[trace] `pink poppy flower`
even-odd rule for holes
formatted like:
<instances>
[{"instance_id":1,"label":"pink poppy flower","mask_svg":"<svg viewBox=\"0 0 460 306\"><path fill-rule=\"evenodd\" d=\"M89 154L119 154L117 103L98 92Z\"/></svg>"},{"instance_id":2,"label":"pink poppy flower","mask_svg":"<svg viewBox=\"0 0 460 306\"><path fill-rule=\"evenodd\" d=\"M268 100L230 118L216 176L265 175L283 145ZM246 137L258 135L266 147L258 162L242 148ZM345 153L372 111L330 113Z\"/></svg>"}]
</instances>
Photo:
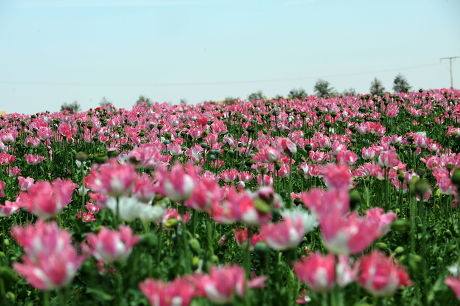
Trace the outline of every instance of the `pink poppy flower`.
<instances>
[{"instance_id":1,"label":"pink poppy flower","mask_svg":"<svg viewBox=\"0 0 460 306\"><path fill-rule=\"evenodd\" d=\"M168 197L173 201L185 201L192 195L195 185L194 179L195 175L195 170L192 164L187 164L184 168L180 163L176 163L169 172L163 167L158 167L158 171L156 177L159 181L160 185L157 190L162 193Z\"/></svg>"},{"instance_id":2,"label":"pink poppy flower","mask_svg":"<svg viewBox=\"0 0 460 306\"><path fill-rule=\"evenodd\" d=\"M314 253L306 257L302 258L300 262L297 262L293 264L294 271L299 280L306 284L314 291L321 292L325 292L329 291L333 288L335 279L335 260L333 254L326 255L324 256L318 253Z\"/></svg>"},{"instance_id":3,"label":"pink poppy flower","mask_svg":"<svg viewBox=\"0 0 460 306\"><path fill-rule=\"evenodd\" d=\"M194 279L195 284L200 295L204 296L214 303L218 304L231 303L233 300L235 294L244 297L246 287L245 272L241 267L234 265L235 266L221 267L211 267L209 275L197 275ZM247 283L247 288L263 287L266 277L262 276L254 279Z\"/></svg>"},{"instance_id":4,"label":"pink poppy flower","mask_svg":"<svg viewBox=\"0 0 460 306\"><path fill-rule=\"evenodd\" d=\"M32 185L27 192L22 192L18 200L19 205L23 207L33 214L37 215L40 219L46 219L56 215L71 202L74 189L77 187L71 180L66 180L56 179L51 183L47 181L46 182L40 181Z\"/></svg>"},{"instance_id":5,"label":"pink poppy flower","mask_svg":"<svg viewBox=\"0 0 460 306\"><path fill-rule=\"evenodd\" d=\"M336 254L355 254L364 250L376 239L381 235L382 228L377 227L373 218L359 217L355 211L349 215L345 216L335 213L326 213L320 217L320 225L323 241L328 250Z\"/></svg>"},{"instance_id":6,"label":"pink poppy flower","mask_svg":"<svg viewBox=\"0 0 460 306\"><path fill-rule=\"evenodd\" d=\"M376 250L371 253L372 254L361 257L359 261L359 269L360 273L359 277L359 281L364 288L375 295L386 296L391 296L400 286L410 286L412 283L409 278L407 272L396 263L394 263L393 259L384 255Z\"/></svg>"},{"instance_id":7,"label":"pink poppy flower","mask_svg":"<svg viewBox=\"0 0 460 306\"><path fill-rule=\"evenodd\" d=\"M70 283L85 258L84 256L78 256L76 251L71 244L71 235L67 231L59 229L56 222L46 223L40 220L36 224L23 227L16 226L12 228L12 236L24 249L26 253L22 256L23 264L15 262L13 266L16 272L23 276L32 286L41 290L49 290L61 287Z\"/></svg>"},{"instance_id":8,"label":"pink poppy flower","mask_svg":"<svg viewBox=\"0 0 460 306\"><path fill-rule=\"evenodd\" d=\"M9 216L15 213L20 209L18 205L16 203L8 201L5 201L5 205L0 205L0 217L4 217Z\"/></svg>"},{"instance_id":9,"label":"pink poppy flower","mask_svg":"<svg viewBox=\"0 0 460 306\"><path fill-rule=\"evenodd\" d=\"M178 278L173 281L169 282L164 282L160 280L147 279L143 282L139 284L140 289L147 297L149 301L152 306L185 306L189 305L192 299L196 294L195 286L191 282L184 278Z\"/></svg>"},{"instance_id":10,"label":"pink poppy flower","mask_svg":"<svg viewBox=\"0 0 460 306\"><path fill-rule=\"evenodd\" d=\"M237 243L240 247L246 247L247 242L248 238L248 230L247 228L243 229L233 228L233 231L235 235L235 239ZM250 249L253 250L255 245L259 242L264 240L260 234L254 234L251 236L250 243Z\"/></svg>"},{"instance_id":11,"label":"pink poppy flower","mask_svg":"<svg viewBox=\"0 0 460 306\"><path fill-rule=\"evenodd\" d=\"M21 191L27 191L34 183L34 179L30 177L25 178L21 176L18 177L19 183L19 187Z\"/></svg>"},{"instance_id":12,"label":"pink poppy flower","mask_svg":"<svg viewBox=\"0 0 460 306\"><path fill-rule=\"evenodd\" d=\"M453 276L448 276L450 277L447 277L444 283L448 286L454 291L457 298L458 299L460 300L460 278L458 275L457 277Z\"/></svg>"},{"instance_id":13,"label":"pink poppy flower","mask_svg":"<svg viewBox=\"0 0 460 306\"><path fill-rule=\"evenodd\" d=\"M120 225L118 231L111 230L105 227L104 227L96 234L89 233L87 236L88 245L86 247L89 252L98 260L100 260L105 263L110 263L126 259L130 254L133 246L139 241L139 237L132 234L132 229L126 226Z\"/></svg>"},{"instance_id":14,"label":"pink poppy flower","mask_svg":"<svg viewBox=\"0 0 460 306\"><path fill-rule=\"evenodd\" d=\"M349 169L346 165L338 164L331 164L333 163L327 165L322 169L322 173L323 179L325 183L328 188L343 189L347 189L351 188L353 179L351 173Z\"/></svg>"},{"instance_id":15,"label":"pink poppy flower","mask_svg":"<svg viewBox=\"0 0 460 306\"><path fill-rule=\"evenodd\" d=\"M136 180L138 176L133 165L129 164L119 164L115 159L111 159L106 163L92 169L89 175L85 179L86 186L93 191L102 193L108 196L118 197L125 195L130 194Z\"/></svg>"},{"instance_id":16,"label":"pink poppy flower","mask_svg":"<svg viewBox=\"0 0 460 306\"><path fill-rule=\"evenodd\" d=\"M291 211L286 210L282 213L283 217L282 222L265 224L260 228L261 235L268 246L276 250L284 250L297 247L303 239L304 235L314 229L318 225L316 218L309 214L304 210L298 208Z\"/></svg>"}]
</instances>

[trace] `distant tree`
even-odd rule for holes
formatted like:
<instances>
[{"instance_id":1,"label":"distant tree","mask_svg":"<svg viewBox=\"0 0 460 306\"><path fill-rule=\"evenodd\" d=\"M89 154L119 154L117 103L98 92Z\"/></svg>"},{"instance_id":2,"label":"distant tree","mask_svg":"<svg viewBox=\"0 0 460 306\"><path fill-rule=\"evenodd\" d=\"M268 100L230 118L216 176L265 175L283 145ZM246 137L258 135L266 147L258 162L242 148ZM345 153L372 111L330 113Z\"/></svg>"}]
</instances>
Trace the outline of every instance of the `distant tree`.
<instances>
[{"instance_id":1,"label":"distant tree","mask_svg":"<svg viewBox=\"0 0 460 306\"><path fill-rule=\"evenodd\" d=\"M342 94L344 96L353 96L357 95L357 93L355 89L353 88L348 88L350 89L345 89Z\"/></svg>"},{"instance_id":2,"label":"distant tree","mask_svg":"<svg viewBox=\"0 0 460 306\"><path fill-rule=\"evenodd\" d=\"M292 99L296 98L297 99L301 99L308 96L307 92L303 89L301 88L297 88L299 89L293 89L289 91L288 97Z\"/></svg>"},{"instance_id":3,"label":"distant tree","mask_svg":"<svg viewBox=\"0 0 460 306\"><path fill-rule=\"evenodd\" d=\"M334 88L331 86L329 82L325 80L319 79L315 84L314 86L314 90L315 94L319 97L328 97L332 96L334 92Z\"/></svg>"},{"instance_id":4,"label":"distant tree","mask_svg":"<svg viewBox=\"0 0 460 306\"><path fill-rule=\"evenodd\" d=\"M252 93L248 96L248 100L252 101L253 100L260 100L265 98L265 96L264 96L262 91L260 89L259 91Z\"/></svg>"},{"instance_id":5,"label":"distant tree","mask_svg":"<svg viewBox=\"0 0 460 306\"><path fill-rule=\"evenodd\" d=\"M116 110L115 109L115 108L111 101L110 101L104 96L101 100L99 104L102 107L106 107L108 112Z\"/></svg>"},{"instance_id":6,"label":"distant tree","mask_svg":"<svg viewBox=\"0 0 460 306\"><path fill-rule=\"evenodd\" d=\"M109 106L113 104L104 96L104 98L103 96L99 104L101 107L104 106L108 107Z\"/></svg>"},{"instance_id":7,"label":"distant tree","mask_svg":"<svg viewBox=\"0 0 460 306\"><path fill-rule=\"evenodd\" d=\"M227 104L231 105L235 103L236 103L239 98L229 97L227 97L223 100L225 104Z\"/></svg>"},{"instance_id":8,"label":"distant tree","mask_svg":"<svg viewBox=\"0 0 460 306\"><path fill-rule=\"evenodd\" d=\"M399 74L395 77L395 78L393 82L393 88L394 92L398 93L401 92L405 92L405 93L409 92L409 91L411 87L408 82L403 75Z\"/></svg>"},{"instance_id":9,"label":"distant tree","mask_svg":"<svg viewBox=\"0 0 460 306\"><path fill-rule=\"evenodd\" d=\"M80 109L80 106L78 102L76 101L75 101L71 103L65 103L62 105L61 106L61 112L68 110L71 114L78 113Z\"/></svg>"},{"instance_id":10,"label":"distant tree","mask_svg":"<svg viewBox=\"0 0 460 306\"><path fill-rule=\"evenodd\" d=\"M142 95L137 99L136 104L137 105L141 104L145 102L149 108L150 107L153 105L153 104L149 98L145 97Z\"/></svg>"},{"instance_id":11,"label":"distant tree","mask_svg":"<svg viewBox=\"0 0 460 306\"><path fill-rule=\"evenodd\" d=\"M385 88L380 80L376 78L375 77L371 84L370 91L371 94L374 95L381 95L385 92Z\"/></svg>"},{"instance_id":12,"label":"distant tree","mask_svg":"<svg viewBox=\"0 0 460 306\"><path fill-rule=\"evenodd\" d=\"M187 105L187 100L185 98L181 98L183 99L180 99L180 105L184 106Z\"/></svg>"},{"instance_id":13,"label":"distant tree","mask_svg":"<svg viewBox=\"0 0 460 306\"><path fill-rule=\"evenodd\" d=\"M278 94L274 96L274 99L277 100L284 99L284 96L283 96L279 94Z\"/></svg>"}]
</instances>

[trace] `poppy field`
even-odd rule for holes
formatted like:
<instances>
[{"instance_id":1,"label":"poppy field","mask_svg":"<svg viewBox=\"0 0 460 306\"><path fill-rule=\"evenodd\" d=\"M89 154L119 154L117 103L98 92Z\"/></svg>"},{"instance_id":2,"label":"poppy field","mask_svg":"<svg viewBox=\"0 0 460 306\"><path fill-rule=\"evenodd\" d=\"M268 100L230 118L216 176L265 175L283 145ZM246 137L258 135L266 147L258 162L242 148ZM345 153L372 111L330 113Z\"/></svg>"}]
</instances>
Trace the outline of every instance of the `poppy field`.
<instances>
[{"instance_id":1,"label":"poppy field","mask_svg":"<svg viewBox=\"0 0 460 306\"><path fill-rule=\"evenodd\" d=\"M128 110L105 106L78 113L5 114L0 117L0 305L297 305L457 305L460 298L460 219L457 190L460 186L460 91L441 89L394 94L345 96L340 97L241 101L230 103L203 103L194 105L140 104Z\"/></svg>"}]
</instances>

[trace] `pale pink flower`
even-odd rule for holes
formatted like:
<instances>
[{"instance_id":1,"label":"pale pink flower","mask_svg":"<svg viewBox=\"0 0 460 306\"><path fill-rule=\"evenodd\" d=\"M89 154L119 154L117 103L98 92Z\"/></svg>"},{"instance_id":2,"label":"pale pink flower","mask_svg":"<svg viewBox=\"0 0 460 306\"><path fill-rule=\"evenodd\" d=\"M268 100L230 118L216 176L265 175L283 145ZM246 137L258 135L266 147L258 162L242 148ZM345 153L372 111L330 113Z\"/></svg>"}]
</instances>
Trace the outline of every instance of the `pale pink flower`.
<instances>
[{"instance_id":1,"label":"pale pink flower","mask_svg":"<svg viewBox=\"0 0 460 306\"><path fill-rule=\"evenodd\" d=\"M44 181L37 182L31 186L27 192L22 192L17 202L20 206L25 208L30 212L42 219L46 219L56 215L72 201L72 197L73 191L78 187L70 180L66 180L56 179L51 183L47 181L43 182Z\"/></svg>"},{"instance_id":2,"label":"pale pink flower","mask_svg":"<svg viewBox=\"0 0 460 306\"><path fill-rule=\"evenodd\" d=\"M247 228L243 229L233 228L234 236L237 243L240 247L246 247L247 242L248 238L248 230ZM250 244L250 249L252 250L257 243L264 240L260 234L255 233L251 235Z\"/></svg>"},{"instance_id":3,"label":"pale pink flower","mask_svg":"<svg viewBox=\"0 0 460 306\"><path fill-rule=\"evenodd\" d=\"M0 205L0 217L4 217L9 216L19 211L20 208L19 207L16 203L8 201L5 201L5 205Z\"/></svg>"},{"instance_id":4,"label":"pale pink flower","mask_svg":"<svg viewBox=\"0 0 460 306\"><path fill-rule=\"evenodd\" d=\"M358 216L356 212L354 212L346 216L345 216L333 212L324 214L320 218L320 225L323 241L328 250L336 254L355 254L364 250L376 239L382 234L382 229L376 226L374 219Z\"/></svg>"},{"instance_id":5,"label":"pale pink flower","mask_svg":"<svg viewBox=\"0 0 460 306\"><path fill-rule=\"evenodd\" d=\"M347 189L351 188L353 179L351 173L349 169L346 165L338 164L332 164L332 163L325 166L322 170L322 175L325 183L328 188L343 189Z\"/></svg>"},{"instance_id":6,"label":"pale pink flower","mask_svg":"<svg viewBox=\"0 0 460 306\"><path fill-rule=\"evenodd\" d=\"M84 256L78 256L76 251L71 244L71 235L67 231L59 229L56 222L46 223L44 221L38 220L36 224L23 227L16 226L12 228L12 236L24 249L26 253L22 256L23 264L15 262L13 266L16 272L23 276L32 286L41 290L49 290L58 288L66 285L70 283L85 258Z\"/></svg>"},{"instance_id":7,"label":"pale pink flower","mask_svg":"<svg viewBox=\"0 0 460 306\"><path fill-rule=\"evenodd\" d=\"M359 281L364 288L375 295L386 296L391 296L400 286L409 286L412 284L406 271L393 261L394 260L377 251L373 251L370 255L366 255L360 258L359 263L359 268L360 272Z\"/></svg>"},{"instance_id":8,"label":"pale pink flower","mask_svg":"<svg viewBox=\"0 0 460 306\"><path fill-rule=\"evenodd\" d=\"M164 167L158 167L158 172L156 176L160 183L159 192L161 192L171 199L173 201L186 201L192 194L195 186L194 177L194 170L193 165L189 164L184 167L181 164L177 163L172 168L169 173Z\"/></svg>"},{"instance_id":9,"label":"pale pink flower","mask_svg":"<svg viewBox=\"0 0 460 306\"><path fill-rule=\"evenodd\" d=\"M34 179L30 177L25 178L21 176L18 177L19 183L19 187L21 191L27 191L34 183Z\"/></svg>"},{"instance_id":10,"label":"pale pink flower","mask_svg":"<svg viewBox=\"0 0 460 306\"><path fill-rule=\"evenodd\" d=\"M235 294L244 298L246 288L262 287L266 278L264 276L248 281L246 286L245 272L241 267L234 265L235 266L223 267L211 267L209 275L196 275L194 279L195 283L200 294L204 296L214 303L218 304L231 303L233 300Z\"/></svg>"},{"instance_id":11,"label":"pale pink flower","mask_svg":"<svg viewBox=\"0 0 460 306\"><path fill-rule=\"evenodd\" d=\"M88 243L87 247L89 252L98 260L100 260L106 264L126 259L130 254L134 245L139 241L139 237L132 234L132 229L126 226L120 225L118 231L111 230L105 227L100 230L98 234L93 234L91 233L87 235L87 239Z\"/></svg>"},{"instance_id":12,"label":"pale pink flower","mask_svg":"<svg viewBox=\"0 0 460 306\"><path fill-rule=\"evenodd\" d=\"M25 158L27 163L30 165L35 165L41 163L45 158L42 156L28 154L24 155Z\"/></svg>"},{"instance_id":13,"label":"pale pink flower","mask_svg":"<svg viewBox=\"0 0 460 306\"><path fill-rule=\"evenodd\" d=\"M85 182L88 188L96 192L100 192L108 196L118 197L125 195L130 194L138 176L133 165L129 164L119 164L115 159L111 159L106 163L92 169L89 175L85 178Z\"/></svg>"},{"instance_id":14,"label":"pale pink flower","mask_svg":"<svg viewBox=\"0 0 460 306\"><path fill-rule=\"evenodd\" d=\"M149 301L152 306L185 306L189 305L192 299L196 294L195 286L189 281L185 278L178 278L173 281L169 282L164 282L160 280L147 279L143 282L139 284L140 289L147 297Z\"/></svg>"},{"instance_id":15,"label":"pale pink flower","mask_svg":"<svg viewBox=\"0 0 460 306\"><path fill-rule=\"evenodd\" d=\"M297 247L303 239L304 235L314 229L318 225L316 218L300 208L290 211L287 210L282 213L283 217L282 222L263 224L260 230L262 237L268 246L276 250L284 250Z\"/></svg>"},{"instance_id":16,"label":"pale pink flower","mask_svg":"<svg viewBox=\"0 0 460 306\"><path fill-rule=\"evenodd\" d=\"M333 254L326 255L324 256L318 253L314 253L306 257L302 258L300 262L297 262L293 264L294 271L299 280L306 284L314 291L321 292L325 292L329 291L333 288L335 279L335 260Z\"/></svg>"}]
</instances>

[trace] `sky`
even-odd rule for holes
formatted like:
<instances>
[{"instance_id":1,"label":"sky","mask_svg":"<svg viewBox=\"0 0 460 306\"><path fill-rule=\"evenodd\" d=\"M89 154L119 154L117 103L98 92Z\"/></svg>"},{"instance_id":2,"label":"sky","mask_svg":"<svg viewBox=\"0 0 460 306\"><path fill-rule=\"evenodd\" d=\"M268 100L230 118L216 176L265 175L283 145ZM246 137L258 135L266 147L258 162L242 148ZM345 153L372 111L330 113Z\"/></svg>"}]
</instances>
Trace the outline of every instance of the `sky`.
<instances>
[{"instance_id":1,"label":"sky","mask_svg":"<svg viewBox=\"0 0 460 306\"><path fill-rule=\"evenodd\" d=\"M76 101L85 109L98 106L103 96L117 107L130 108L141 94L154 101L176 103L183 99L190 103L234 97L245 98L251 93L260 90L268 97L287 94L292 88L303 88L312 95L315 82L320 78L329 81L338 92L352 87L362 93L368 92L371 81L375 76L382 81L387 90L391 90L393 79L400 72L414 88L450 88L449 63L439 58L460 55L460 0L360 0L272 0L151 0L0 0L0 110L31 114L41 111L59 111L60 105ZM453 62L454 87L460 88L460 58Z\"/></svg>"}]
</instances>

